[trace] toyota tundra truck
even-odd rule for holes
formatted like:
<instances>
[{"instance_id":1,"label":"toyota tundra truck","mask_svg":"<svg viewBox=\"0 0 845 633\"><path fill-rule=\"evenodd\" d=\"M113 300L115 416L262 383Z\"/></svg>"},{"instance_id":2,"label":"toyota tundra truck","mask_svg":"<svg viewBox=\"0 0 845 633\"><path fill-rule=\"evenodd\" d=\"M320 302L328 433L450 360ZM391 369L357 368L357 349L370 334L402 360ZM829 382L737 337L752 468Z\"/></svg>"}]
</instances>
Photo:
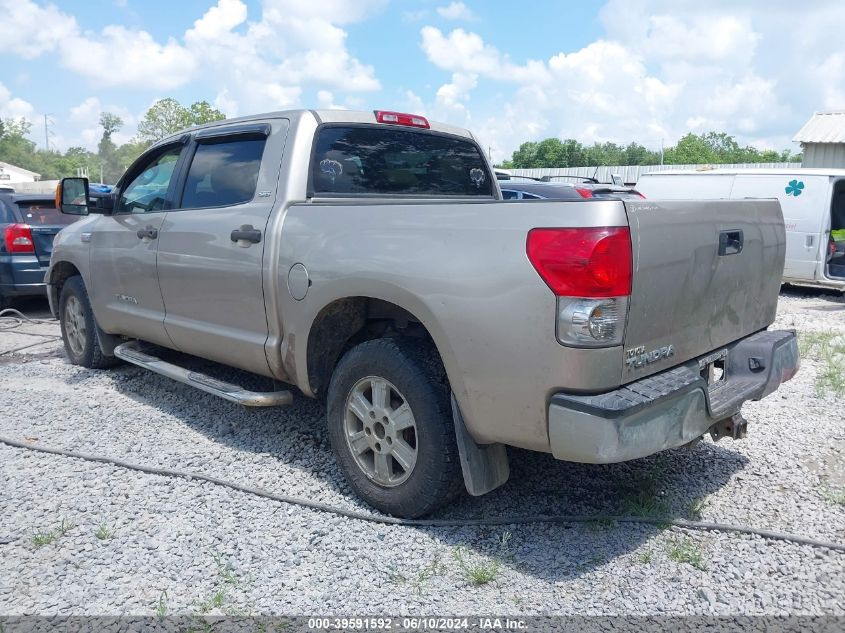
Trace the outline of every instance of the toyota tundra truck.
<instances>
[{"instance_id":1,"label":"toyota tundra truck","mask_svg":"<svg viewBox=\"0 0 845 633\"><path fill-rule=\"evenodd\" d=\"M795 332L767 329L774 322L785 253L785 234L780 206L776 200L678 201L622 199L504 201L490 165L472 133L404 113L296 110L229 120L192 128L157 142L128 169L109 197L92 204L85 179L64 179L56 193L62 212L87 216L58 233L46 277L52 313L58 317L69 362L89 368L107 368L120 359L247 407L284 406L301 395L326 401L327 432L338 463L354 490L376 509L401 517L423 516L465 489L477 496L502 485L509 477L507 446L546 452L561 460L598 464L631 460L697 441L704 435L743 437L747 426L739 411L744 401L764 398L797 372L799 361ZM247 389L221 364L270 378L289 388L260 392ZM192 356L208 360L220 371L190 369Z\"/></svg>"}]
</instances>

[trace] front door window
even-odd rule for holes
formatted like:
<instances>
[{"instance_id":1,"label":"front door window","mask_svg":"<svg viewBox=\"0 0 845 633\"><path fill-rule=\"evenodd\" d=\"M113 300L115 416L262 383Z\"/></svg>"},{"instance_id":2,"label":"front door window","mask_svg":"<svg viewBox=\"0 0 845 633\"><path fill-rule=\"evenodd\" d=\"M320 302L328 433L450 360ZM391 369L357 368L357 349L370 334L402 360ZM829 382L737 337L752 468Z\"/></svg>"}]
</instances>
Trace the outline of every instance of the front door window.
<instances>
[{"instance_id":1,"label":"front door window","mask_svg":"<svg viewBox=\"0 0 845 633\"><path fill-rule=\"evenodd\" d=\"M165 210L165 206L168 191L176 163L182 150L180 146L166 150L151 159L121 192L115 211L119 213L147 213Z\"/></svg>"}]
</instances>

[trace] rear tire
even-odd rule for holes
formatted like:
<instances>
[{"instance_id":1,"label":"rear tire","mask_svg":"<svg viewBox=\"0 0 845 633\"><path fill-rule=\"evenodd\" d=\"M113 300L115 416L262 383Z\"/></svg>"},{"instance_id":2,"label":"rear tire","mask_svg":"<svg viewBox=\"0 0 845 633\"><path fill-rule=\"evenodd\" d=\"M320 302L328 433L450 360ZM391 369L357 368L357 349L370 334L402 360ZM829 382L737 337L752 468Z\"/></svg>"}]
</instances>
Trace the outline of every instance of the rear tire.
<instances>
[{"instance_id":1,"label":"rear tire","mask_svg":"<svg viewBox=\"0 0 845 633\"><path fill-rule=\"evenodd\" d=\"M461 490L462 478L449 397L449 386L440 359L431 345L412 339L385 338L364 342L349 350L338 363L328 389L328 418L329 436L338 464L356 493L370 505L383 512L405 518L416 518L427 514L453 498Z\"/></svg>"},{"instance_id":2,"label":"rear tire","mask_svg":"<svg viewBox=\"0 0 845 633\"><path fill-rule=\"evenodd\" d=\"M66 353L72 364L95 369L103 369L117 365L120 359L104 354L101 348L97 334L97 325L83 281L79 275L67 279L62 288L59 304L59 315L62 337Z\"/></svg>"}]
</instances>

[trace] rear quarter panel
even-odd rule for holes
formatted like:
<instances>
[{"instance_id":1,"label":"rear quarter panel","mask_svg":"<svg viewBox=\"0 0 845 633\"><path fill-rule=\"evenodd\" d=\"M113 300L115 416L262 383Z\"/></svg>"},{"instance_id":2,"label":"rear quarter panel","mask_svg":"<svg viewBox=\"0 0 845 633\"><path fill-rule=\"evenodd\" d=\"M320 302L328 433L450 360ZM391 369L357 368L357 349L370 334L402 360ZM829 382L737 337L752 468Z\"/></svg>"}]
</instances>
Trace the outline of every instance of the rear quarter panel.
<instances>
[{"instance_id":1,"label":"rear quarter panel","mask_svg":"<svg viewBox=\"0 0 845 633\"><path fill-rule=\"evenodd\" d=\"M338 298L361 296L382 299L408 310L426 326L439 350L452 387L472 435L480 442L500 442L548 452L547 403L552 392L565 388L571 391L604 391L619 385L622 362L621 346L593 351L562 347L555 339L556 299L528 261L525 249L527 232L534 227L577 226L625 226L627 222L622 202L581 202L533 201L514 204L495 202L430 202L417 204L325 203L295 204L285 214L280 252L279 285L283 288L291 265L303 263L313 283L303 301L294 301L287 291L279 292L287 337L295 336L296 383L308 393L307 342L311 325L322 308Z\"/></svg>"}]
</instances>

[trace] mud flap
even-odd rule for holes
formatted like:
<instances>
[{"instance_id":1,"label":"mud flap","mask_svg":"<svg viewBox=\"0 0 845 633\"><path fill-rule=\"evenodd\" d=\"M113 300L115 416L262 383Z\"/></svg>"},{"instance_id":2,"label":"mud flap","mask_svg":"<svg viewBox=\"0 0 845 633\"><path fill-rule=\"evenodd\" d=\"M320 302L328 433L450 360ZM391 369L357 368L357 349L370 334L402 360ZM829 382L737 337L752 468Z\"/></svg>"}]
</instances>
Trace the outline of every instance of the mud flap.
<instances>
[{"instance_id":1,"label":"mud flap","mask_svg":"<svg viewBox=\"0 0 845 633\"><path fill-rule=\"evenodd\" d=\"M451 402L456 438L464 481L467 491L474 496L479 496L487 493L506 483L509 477L509 465L506 447L499 443L484 445L477 444L467 430L461 413L453 394L451 394Z\"/></svg>"}]
</instances>

